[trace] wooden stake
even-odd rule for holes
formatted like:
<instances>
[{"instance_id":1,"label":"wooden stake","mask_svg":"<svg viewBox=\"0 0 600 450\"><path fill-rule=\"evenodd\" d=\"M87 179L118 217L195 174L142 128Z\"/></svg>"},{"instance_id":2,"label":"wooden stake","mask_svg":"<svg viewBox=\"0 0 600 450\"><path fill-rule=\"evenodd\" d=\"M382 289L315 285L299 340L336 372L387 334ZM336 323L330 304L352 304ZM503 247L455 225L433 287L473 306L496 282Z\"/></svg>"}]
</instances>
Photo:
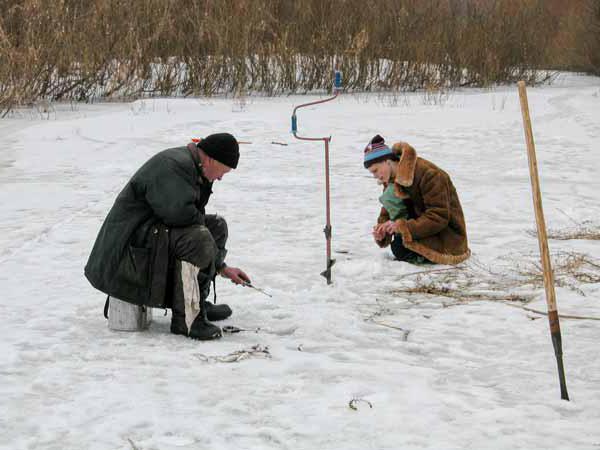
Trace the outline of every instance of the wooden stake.
<instances>
[{"instance_id":1,"label":"wooden stake","mask_svg":"<svg viewBox=\"0 0 600 450\"><path fill-rule=\"evenodd\" d=\"M525 81L519 81L518 85L528 156L529 169L531 182L539 245L543 269L543 274L551 336L557 361L561 394L562 399L569 401L562 357L562 343L554 284L554 279L549 252L547 235L542 203L535 147L528 104Z\"/></svg>"}]
</instances>

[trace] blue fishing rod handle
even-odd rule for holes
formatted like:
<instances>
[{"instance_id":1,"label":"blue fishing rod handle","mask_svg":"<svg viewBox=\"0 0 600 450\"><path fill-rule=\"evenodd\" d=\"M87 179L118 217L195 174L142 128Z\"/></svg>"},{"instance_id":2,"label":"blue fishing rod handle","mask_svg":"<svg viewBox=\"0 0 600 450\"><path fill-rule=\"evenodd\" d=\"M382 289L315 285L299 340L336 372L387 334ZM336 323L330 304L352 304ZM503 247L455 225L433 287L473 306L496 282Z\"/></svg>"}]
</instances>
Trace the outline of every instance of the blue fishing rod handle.
<instances>
[{"instance_id":1,"label":"blue fishing rod handle","mask_svg":"<svg viewBox=\"0 0 600 450\"><path fill-rule=\"evenodd\" d=\"M294 113L294 115L292 115L291 119L292 133L296 134L297 132L297 117Z\"/></svg>"},{"instance_id":2,"label":"blue fishing rod handle","mask_svg":"<svg viewBox=\"0 0 600 450\"><path fill-rule=\"evenodd\" d=\"M336 90L341 90L342 76L340 71L336 69L335 74L335 83L334 85Z\"/></svg>"}]
</instances>

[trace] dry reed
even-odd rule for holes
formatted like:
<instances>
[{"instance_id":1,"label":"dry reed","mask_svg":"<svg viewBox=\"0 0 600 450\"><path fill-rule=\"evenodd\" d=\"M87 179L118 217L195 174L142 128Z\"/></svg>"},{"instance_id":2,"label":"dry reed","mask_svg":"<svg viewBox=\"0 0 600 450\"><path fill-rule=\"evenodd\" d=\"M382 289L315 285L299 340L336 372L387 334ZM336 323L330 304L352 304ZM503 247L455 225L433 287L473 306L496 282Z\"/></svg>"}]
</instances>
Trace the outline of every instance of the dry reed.
<instances>
[{"instance_id":1,"label":"dry reed","mask_svg":"<svg viewBox=\"0 0 600 450\"><path fill-rule=\"evenodd\" d=\"M352 91L411 91L421 89L434 96L458 86L483 86L525 78L531 82L541 81L535 69L544 68L549 61L548 50L564 42L582 42L576 65L584 68L597 67L600 14L596 0L578 0L579 9L568 9L568 15L585 18L581 22L562 20L567 12L553 13L547 0L340 0L299 0L138 0L4 0L0 5L0 114L18 106L58 100L92 101L99 98L130 98L171 95L184 96L223 94L240 95L256 92L269 94L300 93L330 88L333 69L343 70L345 89ZM568 58L553 57L557 65L568 64ZM559 29L568 39L555 39Z\"/></svg>"}]
</instances>

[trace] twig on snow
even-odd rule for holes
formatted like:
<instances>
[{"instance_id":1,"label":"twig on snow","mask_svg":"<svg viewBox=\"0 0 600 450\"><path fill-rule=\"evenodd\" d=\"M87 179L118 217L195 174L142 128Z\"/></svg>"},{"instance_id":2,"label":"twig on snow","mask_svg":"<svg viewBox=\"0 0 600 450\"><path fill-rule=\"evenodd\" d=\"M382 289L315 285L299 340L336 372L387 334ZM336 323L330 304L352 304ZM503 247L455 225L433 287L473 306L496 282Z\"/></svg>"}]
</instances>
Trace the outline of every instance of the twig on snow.
<instances>
[{"instance_id":1,"label":"twig on snow","mask_svg":"<svg viewBox=\"0 0 600 450\"><path fill-rule=\"evenodd\" d=\"M397 330L402 331L403 333L402 340L406 342L411 331L403 328L387 324L387 323L377 321L371 318L366 320L367 321L375 324L378 325Z\"/></svg>"},{"instance_id":2,"label":"twig on snow","mask_svg":"<svg viewBox=\"0 0 600 450\"><path fill-rule=\"evenodd\" d=\"M569 315L559 314L559 318L569 319L588 320L595 320L600 321L600 317ZM504 302L505 305L515 307L531 312L543 315L548 315L548 313L544 311L539 310L527 307L517 304Z\"/></svg>"},{"instance_id":3,"label":"twig on snow","mask_svg":"<svg viewBox=\"0 0 600 450\"><path fill-rule=\"evenodd\" d=\"M366 403L372 410L373 406L372 403L367 400L360 398L354 398L350 400L348 404L349 408L356 411L357 409L358 411L357 403L362 402Z\"/></svg>"},{"instance_id":4,"label":"twig on snow","mask_svg":"<svg viewBox=\"0 0 600 450\"><path fill-rule=\"evenodd\" d=\"M127 438L127 439L129 442L132 448L132 450L140 450L130 438Z\"/></svg>"},{"instance_id":5,"label":"twig on snow","mask_svg":"<svg viewBox=\"0 0 600 450\"><path fill-rule=\"evenodd\" d=\"M223 356L207 356L203 354L195 354L194 356L204 362L222 362L227 363L238 362L251 357L255 357L272 358L267 346L262 347L259 343L250 348L241 350L235 351Z\"/></svg>"}]
</instances>

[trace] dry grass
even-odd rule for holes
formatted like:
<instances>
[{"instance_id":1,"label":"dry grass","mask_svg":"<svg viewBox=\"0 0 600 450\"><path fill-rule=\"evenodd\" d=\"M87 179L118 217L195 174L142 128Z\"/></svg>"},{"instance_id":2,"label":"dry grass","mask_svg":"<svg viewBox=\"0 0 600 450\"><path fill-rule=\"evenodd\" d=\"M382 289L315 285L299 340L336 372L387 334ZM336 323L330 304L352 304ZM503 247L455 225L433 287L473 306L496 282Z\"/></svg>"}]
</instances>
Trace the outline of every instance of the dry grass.
<instances>
[{"instance_id":1,"label":"dry grass","mask_svg":"<svg viewBox=\"0 0 600 450\"><path fill-rule=\"evenodd\" d=\"M548 234L548 238L559 240L570 240L574 239L587 240L600 240L600 229L584 228L580 229L566 230L550 230Z\"/></svg>"},{"instance_id":2,"label":"dry grass","mask_svg":"<svg viewBox=\"0 0 600 450\"><path fill-rule=\"evenodd\" d=\"M515 259L515 254L494 261L493 267L484 265L474 257L461 265L449 268L437 268L404 274L398 277L396 288L388 292L392 295L376 299L375 303L370 302L360 305L365 316L364 321L402 332L401 339L407 340L411 331L403 326L386 322L401 310L417 308L426 319L431 317L426 310L463 305L479 301L499 302L507 306L517 307L532 313L544 315L548 312L525 306L531 301L539 297L544 285L543 280L543 273L539 263L539 255L523 255ZM600 262L585 254L573 252L552 254L552 261L555 278L555 285L573 290L583 296L582 284L600 283ZM600 317L561 314L560 318L600 321Z\"/></svg>"},{"instance_id":3,"label":"dry grass","mask_svg":"<svg viewBox=\"0 0 600 450\"><path fill-rule=\"evenodd\" d=\"M514 260L498 261L493 269L473 260L450 270L439 270L425 271L419 274L407 274L398 280L400 286L390 292L396 295L408 296L410 302L418 304L430 297L451 298L453 303L442 302L443 307L474 301L496 301L526 303L534 299L543 285L543 272L535 257L527 256ZM553 254L552 261L556 286L567 288L585 296L581 288L581 284L600 283L600 263L585 254L573 252Z\"/></svg>"},{"instance_id":4,"label":"dry grass","mask_svg":"<svg viewBox=\"0 0 600 450\"><path fill-rule=\"evenodd\" d=\"M588 72L593 74L600 75L600 0L570 0L566 2L562 0L547 0L555 5L552 5L553 9L559 12L559 21L548 54L548 61L553 67L564 69Z\"/></svg>"},{"instance_id":5,"label":"dry grass","mask_svg":"<svg viewBox=\"0 0 600 450\"><path fill-rule=\"evenodd\" d=\"M578 292L585 296L578 286L580 284L600 283L600 264L589 256L581 253L573 252L566 252L555 255L553 262L553 269L555 280L557 286L569 288ZM530 263L529 267L523 269L519 272L532 286L543 286L543 270L540 263Z\"/></svg>"},{"instance_id":6,"label":"dry grass","mask_svg":"<svg viewBox=\"0 0 600 450\"><path fill-rule=\"evenodd\" d=\"M460 86L485 86L524 78L530 82L541 81L532 69L547 67L548 51L561 54L562 47L582 49L577 64L587 67L599 52L595 52L600 20L596 10L597 0L577 0L578 8L562 7L560 14L552 11L547 0L368 0L299 0L139 0L5 0L0 3L0 114L20 105L34 105L43 100L93 101L98 98L134 98L142 96L231 94L237 96L260 91L269 94L304 92L331 88L333 68L343 70L345 89L353 91L424 91L430 102L443 101L448 89ZM568 65L568 57L554 57L558 65ZM555 39L558 28L569 39ZM562 20L561 14L569 13L573 20ZM581 46L573 45L584 37Z\"/></svg>"},{"instance_id":7,"label":"dry grass","mask_svg":"<svg viewBox=\"0 0 600 450\"><path fill-rule=\"evenodd\" d=\"M600 240L600 227L594 225L590 222L583 222L572 227L560 229L551 229L546 232L549 239L560 240ZM537 237L537 233L534 229L527 232L532 236Z\"/></svg>"},{"instance_id":8,"label":"dry grass","mask_svg":"<svg viewBox=\"0 0 600 450\"><path fill-rule=\"evenodd\" d=\"M589 220L577 220L560 208L556 209L573 224L569 227L546 230L548 238L558 240L600 240L600 226ZM537 230L527 230L528 234L537 238Z\"/></svg>"}]
</instances>

